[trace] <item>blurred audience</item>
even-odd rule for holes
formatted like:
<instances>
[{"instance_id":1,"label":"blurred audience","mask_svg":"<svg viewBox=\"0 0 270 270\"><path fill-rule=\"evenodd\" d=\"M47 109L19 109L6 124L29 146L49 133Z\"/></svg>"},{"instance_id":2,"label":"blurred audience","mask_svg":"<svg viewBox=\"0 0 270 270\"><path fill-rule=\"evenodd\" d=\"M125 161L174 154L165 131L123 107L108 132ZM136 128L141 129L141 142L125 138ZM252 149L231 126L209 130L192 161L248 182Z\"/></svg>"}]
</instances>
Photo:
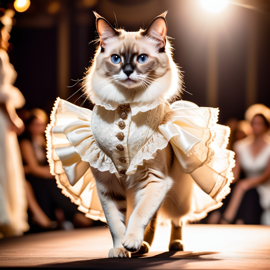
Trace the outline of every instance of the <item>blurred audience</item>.
<instances>
[{"instance_id":1,"label":"blurred audience","mask_svg":"<svg viewBox=\"0 0 270 270\"><path fill-rule=\"evenodd\" d=\"M243 139L252 134L252 128L249 122L245 120L240 120L242 121L239 121L236 128L234 132L234 139L232 147L233 148L234 143L238 141Z\"/></svg>"},{"instance_id":2,"label":"blurred audience","mask_svg":"<svg viewBox=\"0 0 270 270\"><path fill-rule=\"evenodd\" d=\"M229 150L233 150L234 146L234 144L238 141L243 139L252 134L252 129L248 121L244 120L240 121L234 118L227 120L226 125L230 127L231 131L231 136L230 134L229 142L227 147ZM223 206L209 214L207 218L207 223L211 224L215 224L219 223L220 219L228 205L230 201L233 191L235 187L235 183L233 182L230 187L231 189L231 193L229 193L223 201ZM239 174L240 179L244 179L245 175L244 171L240 168L240 176Z\"/></svg>"},{"instance_id":3,"label":"blurred audience","mask_svg":"<svg viewBox=\"0 0 270 270\"><path fill-rule=\"evenodd\" d=\"M236 185L231 197L231 199L220 221L222 223L235 223L233 222L248 224L265 224L270 225L270 138L268 134L270 125L266 117L262 114L256 114L252 119L251 123L253 134L244 139L237 142L234 146L234 150L236 153L236 165L234 169L234 173ZM239 179L241 168L244 172L246 177L245 179Z\"/></svg>"},{"instance_id":4,"label":"blurred audience","mask_svg":"<svg viewBox=\"0 0 270 270\"><path fill-rule=\"evenodd\" d=\"M270 124L267 118L268 114L257 113L251 118L251 114L249 110L249 119L251 119L252 134L244 139L240 139L232 146L236 154L236 165L233 171L235 179L231 194L228 195L223 206L218 210L213 212L208 219L208 223L213 223L230 224L234 223L241 224L259 224L270 225L270 136L268 135ZM249 126L240 121L238 126L235 130L234 137L235 140L244 136L249 132Z\"/></svg>"},{"instance_id":5,"label":"blurred audience","mask_svg":"<svg viewBox=\"0 0 270 270\"><path fill-rule=\"evenodd\" d=\"M93 221L85 217L82 213L77 210L77 206L70 201L70 199L63 195L58 187L54 178L50 173L50 169L46 157L46 152L45 129L48 121L46 113L39 109L35 109L30 112L29 118L25 122L25 130L20 139L20 143L21 151L24 163L24 167L27 181L27 191L30 214L29 222L33 225L35 224L44 229L49 230L55 228L56 224L52 221L57 221L58 225L58 228L66 229L70 229L74 227L86 227L92 225Z\"/></svg>"},{"instance_id":6,"label":"blurred audience","mask_svg":"<svg viewBox=\"0 0 270 270\"><path fill-rule=\"evenodd\" d=\"M231 132L230 135L228 144L227 148L230 150L232 150L232 145L233 145L235 141L235 137L234 135L237 128L238 122L239 122L236 118L232 118L228 120L228 121L224 124L229 127Z\"/></svg>"},{"instance_id":7,"label":"blurred audience","mask_svg":"<svg viewBox=\"0 0 270 270\"><path fill-rule=\"evenodd\" d=\"M19 90L15 87L13 85L17 75L14 67L10 64L7 52L9 45L10 32L12 25L12 18L15 13L11 10L4 11L4 10L0 8L0 237L13 236L22 235L29 227L27 221L27 204L25 190L25 182L22 162L16 134L19 134L23 131L24 127L23 123L16 113L15 109L23 106L25 101L23 96Z\"/></svg>"},{"instance_id":8,"label":"blurred audience","mask_svg":"<svg viewBox=\"0 0 270 270\"><path fill-rule=\"evenodd\" d=\"M227 149L232 150L233 150L233 146L236 141L243 139L248 136L252 134L252 129L248 121L244 120L238 121L237 119L233 118L227 121L225 125L229 126L231 130L231 132Z\"/></svg>"}]
</instances>

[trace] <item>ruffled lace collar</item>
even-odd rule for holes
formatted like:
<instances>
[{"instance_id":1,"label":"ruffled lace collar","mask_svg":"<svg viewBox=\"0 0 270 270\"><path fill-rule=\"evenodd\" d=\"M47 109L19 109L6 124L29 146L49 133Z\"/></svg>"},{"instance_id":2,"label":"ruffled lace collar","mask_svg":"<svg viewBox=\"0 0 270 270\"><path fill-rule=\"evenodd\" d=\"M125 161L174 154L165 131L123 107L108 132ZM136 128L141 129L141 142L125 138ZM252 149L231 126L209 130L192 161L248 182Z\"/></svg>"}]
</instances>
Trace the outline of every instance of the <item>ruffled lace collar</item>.
<instances>
[{"instance_id":1,"label":"ruffled lace collar","mask_svg":"<svg viewBox=\"0 0 270 270\"><path fill-rule=\"evenodd\" d=\"M154 101L145 103L141 102L137 102L129 103L130 104L131 112L133 116L139 113L140 112L145 112L151 110L155 108L159 105L165 102L163 99L159 99ZM113 102L113 101L109 103L100 99L99 97L95 96L93 97L91 97L93 103L99 106L101 106L105 108L107 110L116 110L120 104L116 103L118 102Z\"/></svg>"}]
</instances>

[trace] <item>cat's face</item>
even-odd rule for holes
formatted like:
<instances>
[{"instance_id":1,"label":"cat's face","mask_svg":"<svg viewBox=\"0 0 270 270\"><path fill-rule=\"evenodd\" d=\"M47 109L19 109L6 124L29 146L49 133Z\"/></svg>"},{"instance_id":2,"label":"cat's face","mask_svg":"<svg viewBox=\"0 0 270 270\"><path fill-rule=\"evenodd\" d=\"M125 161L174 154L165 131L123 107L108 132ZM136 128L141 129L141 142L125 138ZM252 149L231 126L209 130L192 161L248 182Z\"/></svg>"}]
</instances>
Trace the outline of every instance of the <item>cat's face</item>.
<instances>
[{"instance_id":1,"label":"cat's face","mask_svg":"<svg viewBox=\"0 0 270 270\"><path fill-rule=\"evenodd\" d=\"M130 102L130 98L134 101L144 101L148 102L152 99L158 98L170 88L173 71L179 77L178 71L171 69L177 69L171 58L170 47L166 38L167 28L165 18L166 13L162 14L154 19L154 20L146 30L140 30L137 32L127 32L121 29L114 29L106 20L95 13L97 20L97 28L100 38L100 45L96 54L92 68L86 78L86 85L88 82L88 88L102 99L120 102Z\"/></svg>"},{"instance_id":2,"label":"cat's face","mask_svg":"<svg viewBox=\"0 0 270 270\"><path fill-rule=\"evenodd\" d=\"M164 52L159 52L158 42L142 34L142 32L128 32L120 31L118 36L113 37L106 42L102 44L102 48L96 59L97 63L97 72L105 79L112 80L115 84L119 84L128 89L144 87L149 86L152 81L164 75L168 68L168 55Z\"/></svg>"}]
</instances>

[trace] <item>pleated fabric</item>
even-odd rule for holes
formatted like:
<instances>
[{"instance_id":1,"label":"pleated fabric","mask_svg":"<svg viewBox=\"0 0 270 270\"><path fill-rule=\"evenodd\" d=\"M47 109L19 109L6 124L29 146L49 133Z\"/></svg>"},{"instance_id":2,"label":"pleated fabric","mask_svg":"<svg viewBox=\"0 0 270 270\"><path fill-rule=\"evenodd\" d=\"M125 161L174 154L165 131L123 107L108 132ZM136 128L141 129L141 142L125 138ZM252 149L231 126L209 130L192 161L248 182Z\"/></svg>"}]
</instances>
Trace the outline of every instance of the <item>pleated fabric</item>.
<instances>
[{"instance_id":1,"label":"pleated fabric","mask_svg":"<svg viewBox=\"0 0 270 270\"><path fill-rule=\"evenodd\" d=\"M189 221L204 217L207 212L220 206L222 200L230 191L229 185L234 178L231 171L234 164L234 152L226 150L230 132L229 128L217 124L218 116L218 110L213 108L202 108L193 103L184 101L179 101L172 104L170 114L165 123L162 123L153 135L137 153L131 162L127 171L127 181L145 161L155 158L158 150L162 150L170 143L179 164L181 172L189 174L194 181L192 209L188 216ZM56 177L57 183L63 193L79 206L79 209L92 219L105 221L105 217L100 203L90 166L101 171L106 171L121 177L110 157L105 154L98 146L91 131L91 122L92 112L87 109L81 108L58 98L51 115L51 122L46 131L47 139L47 154L52 174Z\"/></svg>"}]
</instances>

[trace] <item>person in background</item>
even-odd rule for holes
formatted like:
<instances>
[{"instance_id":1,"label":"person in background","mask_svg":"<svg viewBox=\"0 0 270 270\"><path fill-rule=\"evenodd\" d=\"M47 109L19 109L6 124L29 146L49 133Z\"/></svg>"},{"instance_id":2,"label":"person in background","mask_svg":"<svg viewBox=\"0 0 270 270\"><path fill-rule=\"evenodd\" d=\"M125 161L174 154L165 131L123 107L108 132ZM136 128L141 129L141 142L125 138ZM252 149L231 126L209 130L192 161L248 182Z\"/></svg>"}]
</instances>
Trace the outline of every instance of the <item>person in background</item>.
<instances>
[{"instance_id":1,"label":"person in background","mask_svg":"<svg viewBox=\"0 0 270 270\"><path fill-rule=\"evenodd\" d=\"M252 134L252 130L251 126L249 122L245 120L240 120L242 121L239 121L235 130L234 131L234 141L232 143L232 150L234 147L235 142L236 142L243 139Z\"/></svg>"},{"instance_id":2,"label":"person in background","mask_svg":"<svg viewBox=\"0 0 270 270\"><path fill-rule=\"evenodd\" d=\"M235 118L230 118L230 119L226 121L225 125L229 127L230 129L230 134L229 141L227 147L228 150L232 150L232 146L235 141L235 134L239 121Z\"/></svg>"},{"instance_id":3,"label":"person in background","mask_svg":"<svg viewBox=\"0 0 270 270\"><path fill-rule=\"evenodd\" d=\"M220 223L225 224L231 223L260 224L270 225L270 138L268 134L270 125L264 114L256 114L252 119L251 123L253 134L244 139L237 142L234 146L234 150L236 153L236 165L234 169L234 173L236 184L231 196L231 199L226 209L221 218ZM239 178L241 169L245 172L245 178L243 179Z\"/></svg>"},{"instance_id":4,"label":"person in background","mask_svg":"<svg viewBox=\"0 0 270 270\"><path fill-rule=\"evenodd\" d=\"M13 236L19 236L29 229L29 226L27 222L27 204L25 188L25 181L20 151L17 139L17 134L20 134L23 130L24 126L22 121L16 113L15 109L23 106L25 101L23 96L21 93L13 84L17 76L13 66L9 63L9 57L6 51L9 46L9 32L11 29L14 12L10 10L5 11L0 8L0 237Z\"/></svg>"},{"instance_id":5,"label":"person in background","mask_svg":"<svg viewBox=\"0 0 270 270\"><path fill-rule=\"evenodd\" d=\"M227 123L229 123L231 128L231 132L230 141L228 145L228 150L233 150L234 146L234 144L238 141L243 139L252 134L252 130L250 125L248 121L244 120L239 121L234 118L229 120ZM231 197L232 194L235 187L235 183L233 182L230 187L231 187L231 193L229 193L223 201L223 203L222 207L210 213L206 220L207 224L217 224L219 223L222 216L230 201ZM243 170L240 170L240 179L244 179L245 175Z\"/></svg>"},{"instance_id":6,"label":"person in background","mask_svg":"<svg viewBox=\"0 0 270 270\"><path fill-rule=\"evenodd\" d=\"M61 229L70 229L74 227L87 227L92 225L93 221L85 217L82 213L77 210L77 206L71 202L69 198L65 197L57 187L56 181L52 175L51 175L49 166L47 162L46 154L45 129L48 121L46 113L39 109L35 109L30 112L30 116L25 122L25 131L20 140L21 153L23 158L26 178L28 182L29 200L29 207L32 217L30 221L40 226L45 229L51 229L55 227L55 221L56 219Z\"/></svg>"}]
</instances>

